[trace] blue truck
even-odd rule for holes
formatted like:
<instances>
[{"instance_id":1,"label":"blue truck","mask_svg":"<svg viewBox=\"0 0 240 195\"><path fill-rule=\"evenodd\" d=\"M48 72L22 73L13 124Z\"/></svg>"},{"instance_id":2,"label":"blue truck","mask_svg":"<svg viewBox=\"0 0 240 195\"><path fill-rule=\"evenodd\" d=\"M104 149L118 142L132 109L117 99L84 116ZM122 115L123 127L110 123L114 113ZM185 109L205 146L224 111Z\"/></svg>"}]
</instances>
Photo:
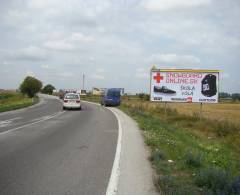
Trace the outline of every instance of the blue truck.
<instances>
[{"instance_id":1,"label":"blue truck","mask_svg":"<svg viewBox=\"0 0 240 195\"><path fill-rule=\"evenodd\" d=\"M108 106L119 106L121 103L121 90L117 88L108 88L110 89L106 89L103 94L101 98L101 105Z\"/></svg>"}]
</instances>

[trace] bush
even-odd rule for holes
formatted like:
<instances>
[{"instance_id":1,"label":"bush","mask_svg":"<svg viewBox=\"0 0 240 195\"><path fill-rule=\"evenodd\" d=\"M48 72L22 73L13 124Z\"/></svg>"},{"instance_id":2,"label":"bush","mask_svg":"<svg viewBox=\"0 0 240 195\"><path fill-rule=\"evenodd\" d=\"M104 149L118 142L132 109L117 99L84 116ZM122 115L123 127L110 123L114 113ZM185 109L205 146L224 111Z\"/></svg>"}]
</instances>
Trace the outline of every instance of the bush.
<instances>
[{"instance_id":1,"label":"bush","mask_svg":"<svg viewBox=\"0 0 240 195\"><path fill-rule=\"evenodd\" d=\"M14 94L12 93L1 93L0 96L0 100L3 100L8 99L14 97Z\"/></svg>"},{"instance_id":2,"label":"bush","mask_svg":"<svg viewBox=\"0 0 240 195\"><path fill-rule=\"evenodd\" d=\"M47 85L42 89L42 93L48 94L51 95L53 94L53 90L56 88L50 84L49 84Z\"/></svg>"},{"instance_id":3,"label":"bush","mask_svg":"<svg viewBox=\"0 0 240 195\"><path fill-rule=\"evenodd\" d=\"M42 82L35 78L30 76L27 76L22 83L21 82L20 89L21 93L28 95L28 97L32 98L33 97L34 97L36 93L37 93L41 90L42 86Z\"/></svg>"},{"instance_id":4,"label":"bush","mask_svg":"<svg viewBox=\"0 0 240 195\"><path fill-rule=\"evenodd\" d=\"M200 167L202 163L202 155L200 154L194 154L191 152L187 152L185 156L185 164L189 166L196 167Z\"/></svg>"},{"instance_id":5,"label":"bush","mask_svg":"<svg viewBox=\"0 0 240 195\"><path fill-rule=\"evenodd\" d=\"M228 121L225 121L221 122L216 122L217 126L216 124L216 131L218 136L225 136L232 132L236 132L240 130L235 126L235 125L228 122Z\"/></svg>"},{"instance_id":6,"label":"bush","mask_svg":"<svg viewBox=\"0 0 240 195\"><path fill-rule=\"evenodd\" d=\"M163 152L159 151L156 151L152 153L150 159L150 161L158 161L166 159L165 158L165 154Z\"/></svg>"},{"instance_id":7,"label":"bush","mask_svg":"<svg viewBox=\"0 0 240 195\"><path fill-rule=\"evenodd\" d=\"M230 194L231 192L231 178L229 172L225 171L215 167L208 167L208 168L201 170L197 176L195 181L196 183L199 187L203 187L206 190L213 193L214 194Z\"/></svg>"},{"instance_id":8,"label":"bush","mask_svg":"<svg viewBox=\"0 0 240 195\"><path fill-rule=\"evenodd\" d=\"M235 194L240 194L240 176L238 177L236 177L232 183L231 187L232 189L232 193Z\"/></svg>"}]
</instances>

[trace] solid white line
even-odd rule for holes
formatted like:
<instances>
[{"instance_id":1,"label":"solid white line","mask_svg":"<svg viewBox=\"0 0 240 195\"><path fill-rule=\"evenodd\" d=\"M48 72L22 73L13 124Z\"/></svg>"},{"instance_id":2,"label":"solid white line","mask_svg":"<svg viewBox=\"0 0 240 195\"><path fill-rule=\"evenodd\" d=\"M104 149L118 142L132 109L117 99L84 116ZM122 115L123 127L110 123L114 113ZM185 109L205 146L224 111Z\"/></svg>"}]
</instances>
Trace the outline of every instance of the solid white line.
<instances>
[{"instance_id":1,"label":"solid white line","mask_svg":"<svg viewBox=\"0 0 240 195\"><path fill-rule=\"evenodd\" d=\"M107 109L111 111L115 116L117 118L119 130L118 131L118 138L116 150L114 161L112 169L110 178L108 184L106 192L106 195L116 195L118 190L118 184L120 173L120 159L121 155L122 139L122 128L120 119L117 113L112 109L105 107ZM86 101L82 101L91 104L100 106L100 104Z\"/></svg>"},{"instance_id":2,"label":"solid white line","mask_svg":"<svg viewBox=\"0 0 240 195\"><path fill-rule=\"evenodd\" d=\"M63 111L56 114L52 115L50 115L50 116L43 119L39 120L35 122L30 123L14 128L0 133L0 135L2 135L7 134L16 130L26 127L36 124L37 124L44 121L54 118L64 113L66 111Z\"/></svg>"},{"instance_id":3,"label":"solid white line","mask_svg":"<svg viewBox=\"0 0 240 195\"><path fill-rule=\"evenodd\" d=\"M114 162L113 165L111 174L108 185L106 193L106 195L116 195L117 193L118 188L118 184L120 173L120 160L121 154L122 136L122 128L120 119L116 112L114 110L107 108L109 110L114 114L117 119L119 128L118 135L118 140L117 145Z\"/></svg>"}]
</instances>

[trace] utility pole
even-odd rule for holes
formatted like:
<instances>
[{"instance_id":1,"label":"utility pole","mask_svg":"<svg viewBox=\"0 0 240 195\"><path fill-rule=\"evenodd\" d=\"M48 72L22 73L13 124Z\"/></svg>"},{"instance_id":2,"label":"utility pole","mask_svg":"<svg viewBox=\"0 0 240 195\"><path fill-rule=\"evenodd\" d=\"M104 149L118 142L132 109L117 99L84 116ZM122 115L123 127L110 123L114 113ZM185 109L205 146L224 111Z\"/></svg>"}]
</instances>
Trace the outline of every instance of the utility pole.
<instances>
[{"instance_id":1,"label":"utility pole","mask_svg":"<svg viewBox=\"0 0 240 195\"><path fill-rule=\"evenodd\" d=\"M85 83L85 75L83 73L83 84L82 88L84 91L85 87L84 85Z\"/></svg>"}]
</instances>

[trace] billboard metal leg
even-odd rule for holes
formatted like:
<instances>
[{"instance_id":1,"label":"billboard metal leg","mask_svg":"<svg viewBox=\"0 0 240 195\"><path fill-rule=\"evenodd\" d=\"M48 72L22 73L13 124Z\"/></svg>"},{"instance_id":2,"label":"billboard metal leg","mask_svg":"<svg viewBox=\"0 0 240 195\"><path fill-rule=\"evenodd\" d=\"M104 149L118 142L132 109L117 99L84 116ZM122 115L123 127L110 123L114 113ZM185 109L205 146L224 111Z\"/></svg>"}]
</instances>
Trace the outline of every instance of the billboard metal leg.
<instances>
[{"instance_id":1,"label":"billboard metal leg","mask_svg":"<svg viewBox=\"0 0 240 195\"><path fill-rule=\"evenodd\" d=\"M165 102L164 105L165 116L166 118L167 112L167 102Z\"/></svg>"},{"instance_id":2,"label":"billboard metal leg","mask_svg":"<svg viewBox=\"0 0 240 195\"><path fill-rule=\"evenodd\" d=\"M200 120L202 120L202 115L203 107L203 103L201 103L200 106Z\"/></svg>"}]
</instances>

